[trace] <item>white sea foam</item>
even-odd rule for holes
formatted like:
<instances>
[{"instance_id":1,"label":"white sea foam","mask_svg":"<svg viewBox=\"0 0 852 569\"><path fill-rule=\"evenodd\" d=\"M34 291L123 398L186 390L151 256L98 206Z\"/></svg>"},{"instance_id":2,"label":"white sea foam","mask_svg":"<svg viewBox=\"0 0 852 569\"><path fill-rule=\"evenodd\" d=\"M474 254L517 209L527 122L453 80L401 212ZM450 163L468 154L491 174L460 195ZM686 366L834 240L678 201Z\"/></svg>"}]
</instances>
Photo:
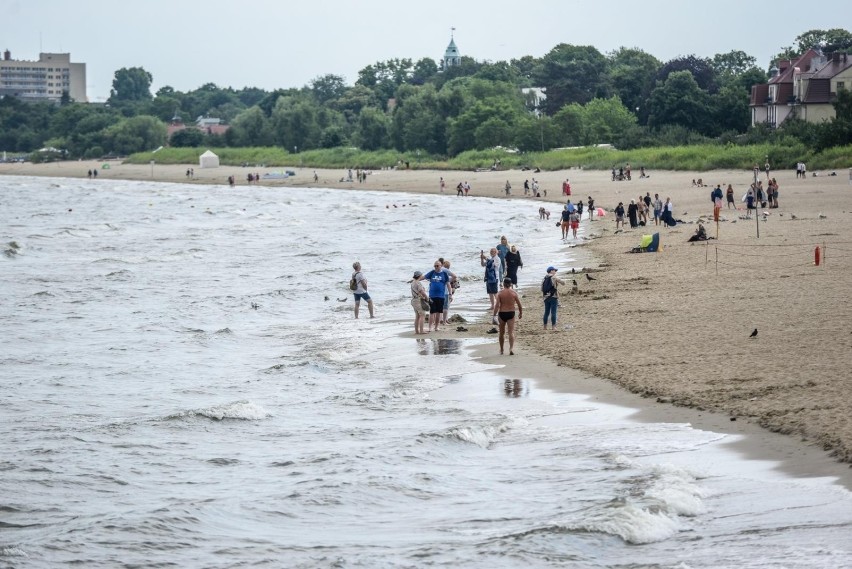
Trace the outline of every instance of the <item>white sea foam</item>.
<instances>
[{"instance_id":1,"label":"white sea foam","mask_svg":"<svg viewBox=\"0 0 852 569\"><path fill-rule=\"evenodd\" d=\"M168 417L172 419L177 418L186 418L196 416L204 417L218 421L225 420L238 420L257 421L265 419L273 415L261 406L249 401L237 401L229 403L193 410L182 412Z\"/></svg>"},{"instance_id":2,"label":"white sea foam","mask_svg":"<svg viewBox=\"0 0 852 569\"><path fill-rule=\"evenodd\" d=\"M499 420L493 423L485 424L469 424L452 428L447 431L447 436L469 443L474 444L482 448L488 448L502 434L511 429L515 422L511 419L507 420Z\"/></svg>"},{"instance_id":3,"label":"white sea foam","mask_svg":"<svg viewBox=\"0 0 852 569\"><path fill-rule=\"evenodd\" d=\"M30 557L24 550L20 548L15 546L9 547L0 547L0 557Z\"/></svg>"},{"instance_id":4,"label":"white sea foam","mask_svg":"<svg viewBox=\"0 0 852 569\"><path fill-rule=\"evenodd\" d=\"M631 544L644 544L658 542L668 539L679 530L678 519L663 509L654 509L638 505L628 500L615 500L596 511L588 512L584 520L565 526L572 530L604 533L616 536Z\"/></svg>"},{"instance_id":5,"label":"white sea foam","mask_svg":"<svg viewBox=\"0 0 852 569\"><path fill-rule=\"evenodd\" d=\"M652 484L645 492L645 496L658 500L665 505L668 510L682 516L696 516L705 511L703 500L707 493L696 482L696 477L686 470L668 465L656 465L651 469L655 478Z\"/></svg>"}]
</instances>

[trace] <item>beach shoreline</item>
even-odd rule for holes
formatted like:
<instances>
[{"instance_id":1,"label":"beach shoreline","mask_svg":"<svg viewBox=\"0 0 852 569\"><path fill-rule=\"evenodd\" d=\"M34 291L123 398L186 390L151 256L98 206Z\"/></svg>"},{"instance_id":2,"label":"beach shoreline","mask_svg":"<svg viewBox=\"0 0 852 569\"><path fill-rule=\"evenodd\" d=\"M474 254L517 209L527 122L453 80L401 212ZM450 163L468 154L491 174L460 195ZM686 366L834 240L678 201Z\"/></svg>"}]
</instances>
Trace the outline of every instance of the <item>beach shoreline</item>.
<instances>
[{"instance_id":1,"label":"beach shoreline","mask_svg":"<svg viewBox=\"0 0 852 569\"><path fill-rule=\"evenodd\" d=\"M594 281L579 278L578 294L562 294L560 331L552 333L540 329L542 310L535 291L523 290L526 313L518 334L519 357L495 359L524 375L539 378L548 388L577 389L577 382L559 378L568 368L587 378L579 383L596 386L608 398L622 392L629 401L645 403L636 417L703 425L697 418L713 415L709 428L727 421L734 432L754 432L756 427L787 435L776 456L789 455L791 473L808 473L816 452L842 462L852 462L852 400L846 392L847 363L852 360L852 313L847 300L852 278L852 233L845 218L852 210L852 188L845 171L800 179L791 171L772 172L780 184L779 209L759 209L759 220L742 218L745 211L723 208L717 240L687 243L699 220L706 221L709 235L716 237L709 194L715 184L733 184L737 203L754 176L751 171L649 172L649 178L613 183L608 172L580 170L535 173L528 171L467 172L414 170L374 170L363 183L343 181L349 176L342 170L316 170L319 182L313 183L313 168L299 168L293 178L260 181L260 185L307 191L313 187L440 194L438 178L445 177L447 199L456 199L455 184L467 180L472 186L471 195L513 199L524 204L523 181L537 179L556 219L565 199L560 191L562 180L571 179L572 199L595 198L596 205L609 210L647 193L673 198L675 217L687 222L671 229L643 227L616 232L612 214L589 224L583 246L591 257ZM89 169L99 168L98 184L108 184L110 179L226 185L227 176L235 176L238 192L249 172L264 174L268 169L229 167L196 170L193 180L186 177L187 165L126 165L112 162L106 171L101 162L65 162L46 164L0 164L0 174L85 178ZM628 254L646 233L661 233L662 251L655 254ZM485 326L476 324L467 335L483 335ZM815 267L815 247L821 247L822 263ZM505 196L505 181L512 184L512 196ZM692 186L699 177L710 187ZM544 355L553 371L544 373ZM527 267L526 271L544 272L544 268Z\"/></svg>"}]
</instances>

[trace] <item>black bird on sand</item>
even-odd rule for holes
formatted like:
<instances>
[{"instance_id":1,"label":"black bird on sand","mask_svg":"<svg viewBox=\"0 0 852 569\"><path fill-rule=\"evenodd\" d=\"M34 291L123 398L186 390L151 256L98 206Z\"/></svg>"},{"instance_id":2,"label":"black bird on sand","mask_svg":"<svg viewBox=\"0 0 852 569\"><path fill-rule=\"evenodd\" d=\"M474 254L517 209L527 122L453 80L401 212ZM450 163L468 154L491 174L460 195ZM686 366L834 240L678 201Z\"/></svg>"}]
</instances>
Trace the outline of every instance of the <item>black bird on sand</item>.
<instances>
[{"instance_id":1,"label":"black bird on sand","mask_svg":"<svg viewBox=\"0 0 852 569\"><path fill-rule=\"evenodd\" d=\"M572 283L574 287L577 287L578 285L577 281L573 279L572 278Z\"/></svg>"},{"instance_id":2,"label":"black bird on sand","mask_svg":"<svg viewBox=\"0 0 852 569\"><path fill-rule=\"evenodd\" d=\"M586 276L587 280L590 281L596 280L595 278L591 276L587 273Z\"/></svg>"},{"instance_id":3,"label":"black bird on sand","mask_svg":"<svg viewBox=\"0 0 852 569\"><path fill-rule=\"evenodd\" d=\"M757 336L758 332L757 328L756 327L750 335L750 338L754 338Z\"/></svg>"}]
</instances>

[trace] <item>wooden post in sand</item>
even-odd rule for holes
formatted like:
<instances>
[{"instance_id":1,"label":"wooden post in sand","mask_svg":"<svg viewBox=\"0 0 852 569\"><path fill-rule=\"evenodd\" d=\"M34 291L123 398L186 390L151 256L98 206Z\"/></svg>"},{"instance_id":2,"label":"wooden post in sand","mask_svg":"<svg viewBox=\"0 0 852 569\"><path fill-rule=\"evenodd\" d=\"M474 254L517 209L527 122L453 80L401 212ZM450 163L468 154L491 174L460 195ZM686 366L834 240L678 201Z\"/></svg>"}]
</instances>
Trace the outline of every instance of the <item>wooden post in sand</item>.
<instances>
[{"instance_id":1,"label":"wooden post in sand","mask_svg":"<svg viewBox=\"0 0 852 569\"><path fill-rule=\"evenodd\" d=\"M758 206L759 204L757 192L758 188L759 166L755 164L754 171L753 201L756 224L757 232L757 237L759 240L759 223Z\"/></svg>"},{"instance_id":2,"label":"wooden post in sand","mask_svg":"<svg viewBox=\"0 0 852 569\"><path fill-rule=\"evenodd\" d=\"M709 260L709 239L708 239L706 240L705 241L705 267Z\"/></svg>"},{"instance_id":3,"label":"wooden post in sand","mask_svg":"<svg viewBox=\"0 0 852 569\"><path fill-rule=\"evenodd\" d=\"M716 226L716 235L715 237L717 241L719 238L719 219L720 215L721 207L715 204L714 205L714 219Z\"/></svg>"}]
</instances>

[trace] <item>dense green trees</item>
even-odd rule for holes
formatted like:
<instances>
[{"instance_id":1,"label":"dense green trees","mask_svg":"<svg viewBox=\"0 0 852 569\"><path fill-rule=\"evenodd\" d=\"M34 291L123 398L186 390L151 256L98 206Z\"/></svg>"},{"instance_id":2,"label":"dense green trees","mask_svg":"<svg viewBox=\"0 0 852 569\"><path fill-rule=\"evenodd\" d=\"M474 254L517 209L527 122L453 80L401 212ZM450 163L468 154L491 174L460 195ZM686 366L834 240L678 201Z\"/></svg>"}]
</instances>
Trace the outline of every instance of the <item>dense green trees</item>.
<instances>
[{"instance_id":1,"label":"dense green trees","mask_svg":"<svg viewBox=\"0 0 852 569\"><path fill-rule=\"evenodd\" d=\"M146 101L152 98L150 88L153 78L151 74L140 67L135 67L131 68L122 68L115 72L110 98L110 102L115 103L133 101Z\"/></svg>"},{"instance_id":2,"label":"dense green trees","mask_svg":"<svg viewBox=\"0 0 852 569\"><path fill-rule=\"evenodd\" d=\"M679 144L710 140L759 140L776 134L759 128L750 130L749 93L752 85L767 81L766 73L749 54L736 50L706 58L688 55L663 62L638 48L622 47L605 55L593 47L560 43L541 58L525 56L507 61L477 61L465 55L460 64L441 71L433 59L394 58L368 65L359 71L354 86L335 74L320 75L303 87L267 91L249 86L239 90L210 83L184 93L166 85L151 96L152 75L140 67L118 69L107 105L84 105L65 100L61 105L25 104L9 98L0 100L0 150L29 152L48 143L68 150L71 157L150 150L168 142L174 146L280 146L290 152L343 146L445 155L500 146L515 147L522 151L607 143L626 148L664 143ZM838 119L822 126L791 122L786 134L816 147L844 143L849 137L848 103L845 94L838 98ZM851 48L852 36L846 29L811 30L796 37L796 52L815 45L827 50ZM165 141L165 124L179 119L191 128L197 117L216 116L231 127L221 138L190 128L176 132L170 141ZM547 97L541 103L521 88L540 87Z\"/></svg>"},{"instance_id":3,"label":"dense green trees","mask_svg":"<svg viewBox=\"0 0 852 569\"><path fill-rule=\"evenodd\" d=\"M635 110L638 114L644 100L653 87L656 74L663 64L653 56L635 48L629 49L623 47L609 55L610 63L609 77L611 88L611 94L618 96L627 109Z\"/></svg>"},{"instance_id":4,"label":"dense green trees","mask_svg":"<svg viewBox=\"0 0 852 569\"><path fill-rule=\"evenodd\" d=\"M596 97L606 96L607 92L609 60L595 48L591 46L575 46L567 44L559 44L543 57L540 65L536 68L534 78L539 85L545 88L547 95L545 106L546 112L552 115L565 105L574 102L583 104Z\"/></svg>"}]
</instances>

